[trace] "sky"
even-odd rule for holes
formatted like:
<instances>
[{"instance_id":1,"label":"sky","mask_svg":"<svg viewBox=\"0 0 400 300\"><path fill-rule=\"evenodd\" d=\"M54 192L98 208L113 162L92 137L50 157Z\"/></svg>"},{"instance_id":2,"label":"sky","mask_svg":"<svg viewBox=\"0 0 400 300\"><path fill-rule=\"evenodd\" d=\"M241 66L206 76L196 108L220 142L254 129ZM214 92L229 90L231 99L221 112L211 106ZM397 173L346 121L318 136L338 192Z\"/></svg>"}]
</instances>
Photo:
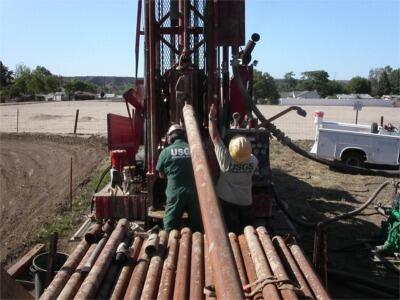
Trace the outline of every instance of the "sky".
<instances>
[{"instance_id":1,"label":"sky","mask_svg":"<svg viewBox=\"0 0 400 300\"><path fill-rule=\"evenodd\" d=\"M248 40L255 31L262 36L253 53L253 58L259 61L257 69L269 73L276 78L283 78L284 74L291 71L299 78L303 71L324 70L328 72L331 79L348 80L355 76L367 77L370 69L389 65L393 68L400 68L400 0L273 0L246 0L246 36ZM137 0L0 0L0 60L12 70L19 62L33 68L40 64L55 74L66 76L100 75L109 76L134 76L134 48Z\"/></svg>"}]
</instances>

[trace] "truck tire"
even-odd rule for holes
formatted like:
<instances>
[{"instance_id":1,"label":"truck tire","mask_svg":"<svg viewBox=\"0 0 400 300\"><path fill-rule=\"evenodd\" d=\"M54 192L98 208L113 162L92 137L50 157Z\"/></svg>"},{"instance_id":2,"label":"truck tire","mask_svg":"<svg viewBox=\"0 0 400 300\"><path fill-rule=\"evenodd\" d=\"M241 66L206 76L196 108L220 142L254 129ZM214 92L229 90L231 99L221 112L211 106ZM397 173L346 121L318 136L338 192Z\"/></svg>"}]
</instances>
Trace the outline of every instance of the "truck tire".
<instances>
[{"instance_id":1,"label":"truck tire","mask_svg":"<svg viewBox=\"0 0 400 300\"><path fill-rule=\"evenodd\" d=\"M360 167L364 167L365 163L365 156L364 154L358 151L347 151L349 152L345 152L342 156L342 162L347 165L349 166Z\"/></svg>"}]
</instances>

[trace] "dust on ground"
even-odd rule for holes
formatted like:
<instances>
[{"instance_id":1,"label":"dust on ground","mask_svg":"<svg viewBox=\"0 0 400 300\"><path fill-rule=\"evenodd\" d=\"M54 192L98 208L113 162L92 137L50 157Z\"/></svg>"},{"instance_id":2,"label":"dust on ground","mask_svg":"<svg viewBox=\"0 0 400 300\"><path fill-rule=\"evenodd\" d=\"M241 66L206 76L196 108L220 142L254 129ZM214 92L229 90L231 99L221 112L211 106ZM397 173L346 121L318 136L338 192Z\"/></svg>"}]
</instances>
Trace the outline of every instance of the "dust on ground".
<instances>
[{"instance_id":1,"label":"dust on ground","mask_svg":"<svg viewBox=\"0 0 400 300\"><path fill-rule=\"evenodd\" d=\"M73 179L72 183L73 191L83 182L84 182L106 155L106 146L103 138L93 136L88 138L69 136L59 136L39 134L2 134L0 136L0 197L1 201L0 210L0 234L2 241L0 245L0 257L1 261L11 258L22 252L30 240L34 238L39 228L58 213L67 208L69 204L70 160L72 156Z\"/></svg>"},{"instance_id":2,"label":"dust on ground","mask_svg":"<svg viewBox=\"0 0 400 300\"><path fill-rule=\"evenodd\" d=\"M351 175L332 171L327 167L302 157L273 140L271 144L271 164L275 186L279 197L287 203L292 215L305 221L318 222L353 210L361 206L372 194L380 184L384 182L387 178L373 176ZM375 210L374 205L380 202L384 205L391 205L393 199L394 187L387 187L382 191L374 202L359 215L328 225L327 229L328 249L328 265L329 269L344 271L357 275L361 275L380 283L395 287L399 286L399 275L372 261L371 253L364 244L365 240L378 243L381 238L380 236L381 222L385 219ZM340 298L364 298L369 295L353 289L347 289L333 281L329 289L333 297ZM296 226L299 235L299 243L310 259L312 256L314 231L300 226ZM299 141L296 143L304 149L310 149L313 141Z\"/></svg>"}]
</instances>

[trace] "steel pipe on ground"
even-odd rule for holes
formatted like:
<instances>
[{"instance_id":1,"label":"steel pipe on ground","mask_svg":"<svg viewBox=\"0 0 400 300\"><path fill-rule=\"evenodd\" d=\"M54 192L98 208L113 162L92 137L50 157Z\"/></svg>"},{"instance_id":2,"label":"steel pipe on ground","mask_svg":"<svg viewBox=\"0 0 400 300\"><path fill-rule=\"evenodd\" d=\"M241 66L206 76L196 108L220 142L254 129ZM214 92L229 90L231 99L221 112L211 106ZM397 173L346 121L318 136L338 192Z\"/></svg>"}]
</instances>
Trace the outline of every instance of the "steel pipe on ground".
<instances>
[{"instance_id":1,"label":"steel pipe on ground","mask_svg":"<svg viewBox=\"0 0 400 300\"><path fill-rule=\"evenodd\" d=\"M242 284L243 286L249 283L248 280L245 269L242 255L240 249L237 237L235 233L229 232L229 237L236 264Z\"/></svg>"},{"instance_id":2,"label":"steel pipe on ground","mask_svg":"<svg viewBox=\"0 0 400 300\"><path fill-rule=\"evenodd\" d=\"M257 275L257 279L260 280L271 278L273 274L265 256L261 245L256 233L255 229L251 226L245 226L244 232L255 268L255 270ZM262 292L264 299L280 299L278 291L274 284L267 284L262 288Z\"/></svg>"},{"instance_id":3,"label":"steel pipe on ground","mask_svg":"<svg viewBox=\"0 0 400 300\"><path fill-rule=\"evenodd\" d=\"M97 243L95 248L91 255L85 263L86 264L82 267L81 272L88 273L90 272L97 259L104 247L106 243L108 238L108 234L106 234L100 239L99 243Z\"/></svg>"},{"instance_id":4,"label":"steel pipe on ground","mask_svg":"<svg viewBox=\"0 0 400 300\"><path fill-rule=\"evenodd\" d=\"M287 264L287 268L291 270L292 273L296 279L301 288L301 290L304 296L303 298L307 298L311 299L315 297L314 296L309 286L297 264L288 248L281 236L276 236L272 239L276 246L276 248L283 262L283 263Z\"/></svg>"},{"instance_id":5,"label":"steel pipe on ground","mask_svg":"<svg viewBox=\"0 0 400 300\"><path fill-rule=\"evenodd\" d=\"M218 298L223 299L243 299L244 297L238 272L236 268L235 262L221 210L210 173L199 130L193 107L187 104L183 107L183 114L191 156L195 179L204 229L208 240L212 269L219 271L214 273L215 285Z\"/></svg>"},{"instance_id":6,"label":"steel pipe on ground","mask_svg":"<svg viewBox=\"0 0 400 300\"><path fill-rule=\"evenodd\" d=\"M110 300L115 300L122 299L126 291L127 286L138 257L143 241L142 237L135 237L132 245L129 250L128 261L126 265L122 269L113 291L110 297Z\"/></svg>"},{"instance_id":7,"label":"steel pipe on ground","mask_svg":"<svg viewBox=\"0 0 400 300\"><path fill-rule=\"evenodd\" d=\"M105 277L101 283L98 290L96 297L96 299L109 299L109 296L111 293L121 270L121 265L114 261L112 261L112 262L106 273Z\"/></svg>"},{"instance_id":8,"label":"steel pipe on ground","mask_svg":"<svg viewBox=\"0 0 400 300\"><path fill-rule=\"evenodd\" d=\"M282 280L287 282L280 285L280 292L283 299L298 299L297 295L291 287L289 283L289 277L275 249L270 236L265 227L258 227L256 230L262 246L270 266L273 273L277 278L278 280Z\"/></svg>"},{"instance_id":9,"label":"steel pipe on ground","mask_svg":"<svg viewBox=\"0 0 400 300\"><path fill-rule=\"evenodd\" d=\"M121 219L118 223L114 231L113 231L104 248L93 267L79 289L75 298L78 299L82 299L93 298L96 294L101 283L110 265L115 254L116 249L119 244L125 236L129 227L129 222L125 219Z\"/></svg>"},{"instance_id":10,"label":"steel pipe on ground","mask_svg":"<svg viewBox=\"0 0 400 300\"><path fill-rule=\"evenodd\" d=\"M317 300L326 300L330 299L330 298L320 280L314 271L311 265L307 259L298 245L294 243L294 244L290 245L289 248L293 256L310 286Z\"/></svg>"},{"instance_id":11,"label":"steel pipe on ground","mask_svg":"<svg viewBox=\"0 0 400 300\"><path fill-rule=\"evenodd\" d=\"M243 259L247 277L249 281L249 283L254 283L257 279L257 277L254 265L252 260L250 251L247 243L246 238L244 235L239 235L238 240ZM261 292L258 292L251 298L255 300L262 299L263 299ZM251 288L251 292L252 292L256 289L253 285Z\"/></svg>"},{"instance_id":12,"label":"steel pipe on ground","mask_svg":"<svg viewBox=\"0 0 400 300\"><path fill-rule=\"evenodd\" d=\"M157 253L151 258L150 263L144 285L143 290L141 297L142 300L150 300L155 298L158 292L160 278L162 265L164 260L164 257L166 250L168 239L168 233L165 231L160 231L158 235Z\"/></svg>"},{"instance_id":13,"label":"steel pipe on ground","mask_svg":"<svg viewBox=\"0 0 400 300\"><path fill-rule=\"evenodd\" d=\"M86 273L81 272L82 267L84 266L86 262L89 258L94 250L96 246L95 244L92 244L79 264L77 268L70 278L58 297L57 298L57 299L64 300L73 299L73 298L78 290L83 281L86 276Z\"/></svg>"},{"instance_id":14,"label":"steel pipe on ground","mask_svg":"<svg viewBox=\"0 0 400 300\"><path fill-rule=\"evenodd\" d=\"M208 247L208 242L205 234L204 236L204 257L205 277L205 287L208 287L214 284L213 273L211 265ZM205 293L205 298L206 300L215 299L215 297L213 297L207 293L206 295Z\"/></svg>"},{"instance_id":15,"label":"steel pipe on ground","mask_svg":"<svg viewBox=\"0 0 400 300\"><path fill-rule=\"evenodd\" d=\"M168 254L166 259L164 262L163 268L160 281L157 299L162 300L168 300L172 298L173 292L172 288L174 285L175 275L178 255L179 247L179 243L180 233L176 230L172 230L169 235L168 246Z\"/></svg>"},{"instance_id":16,"label":"steel pipe on ground","mask_svg":"<svg viewBox=\"0 0 400 300\"><path fill-rule=\"evenodd\" d=\"M88 231L85 235L85 240L89 243L87 244L92 244L98 241L99 238L103 232L102 229L102 224L98 223L96 223L91 226Z\"/></svg>"},{"instance_id":17,"label":"steel pipe on ground","mask_svg":"<svg viewBox=\"0 0 400 300\"><path fill-rule=\"evenodd\" d=\"M180 300L188 299L189 293L189 282L191 251L191 245L192 233L189 228L183 228L181 231L181 236L179 250L175 283L174 290L174 294L173 298Z\"/></svg>"},{"instance_id":18,"label":"steel pipe on ground","mask_svg":"<svg viewBox=\"0 0 400 300\"><path fill-rule=\"evenodd\" d=\"M192 236L191 262L190 273L190 280L189 299L204 299L204 256L203 235L199 232L195 232Z\"/></svg>"},{"instance_id":19,"label":"steel pipe on ground","mask_svg":"<svg viewBox=\"0 0 400 300\"><path fill-rule=\"evenodd\" d=\"M49 300L56 299L69 279L84 256L89 248L89 244L84 240L82 240L69 257L65 263L62 267L57 273L55 277L50 284L46 289L42 295L40 299L43 300Z\"/></svg>"}]
</instances>

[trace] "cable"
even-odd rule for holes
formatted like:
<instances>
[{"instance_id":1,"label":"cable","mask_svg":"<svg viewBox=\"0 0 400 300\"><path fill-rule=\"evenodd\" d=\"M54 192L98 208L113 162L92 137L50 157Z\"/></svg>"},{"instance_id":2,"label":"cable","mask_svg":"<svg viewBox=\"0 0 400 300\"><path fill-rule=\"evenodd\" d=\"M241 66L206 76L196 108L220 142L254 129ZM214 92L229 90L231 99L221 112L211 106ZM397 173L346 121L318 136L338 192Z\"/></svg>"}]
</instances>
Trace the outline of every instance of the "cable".
<instances>
[{"instance_id":1,"label":"cable","mask_svg":"<svg viewBox=\"0 0 400 300\"><path fill-rule=\"evenodd\" d=\"M107 174L110 170L111 169L111 165L109 166L105 169L101 175L98 183L95 189L93 194L95 194L97 193L100 186L103 180ZM94 195L92 196L91 207L91 213L93 212L94 206Z\"/></svg>"},{"instance_id":2,"label":"cable","mask_svg":"<svg viewBox=\"0 0 400 300\"><path fill-rule=\"evenodd\" d=\"M352 172L357 174L366 175L389 177L400 177L400 171L388 171L367 169L358 167L350 166L337 162L333 162L313 156L309 153L292 142L290 138L285 135L285 133L280 130L272 123L267 120L259 110L255 104L252 99L248 94L239 75L238 64L237 58L234 58L232 64L233 74L240 92L247 102L249 106L256 116L261 122L263 127L268 131L282 144L289 147L293 151L302 156L309 159L336 169L340 171L345 171Z\"/></svg>"}]
</instances>

